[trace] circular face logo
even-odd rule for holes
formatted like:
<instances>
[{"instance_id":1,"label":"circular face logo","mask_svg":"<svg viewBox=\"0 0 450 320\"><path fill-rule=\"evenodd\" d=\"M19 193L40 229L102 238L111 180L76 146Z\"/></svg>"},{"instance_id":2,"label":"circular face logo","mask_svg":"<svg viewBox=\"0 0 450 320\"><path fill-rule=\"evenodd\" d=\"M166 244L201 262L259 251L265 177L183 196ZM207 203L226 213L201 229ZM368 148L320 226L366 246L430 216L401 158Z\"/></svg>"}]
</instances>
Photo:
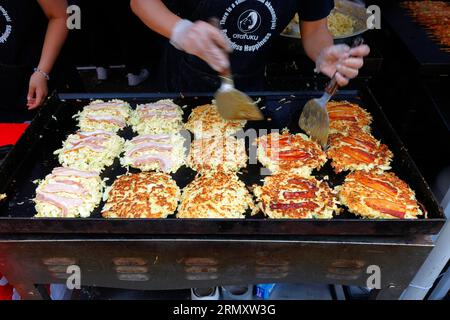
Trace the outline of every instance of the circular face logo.
<instances>
[{"instance_id":1,"label":"circular face logo","mask_svg":"<svg viewBox=\"0 0 450 320\"><path fill-rule=\"evenodd\" d=\"M239 30L243 33L252 33L258 30L261 24L261 17L259 13L256 11L251 9L246 11L240 15L237 22Z\"/></svg>"}]
</instances>

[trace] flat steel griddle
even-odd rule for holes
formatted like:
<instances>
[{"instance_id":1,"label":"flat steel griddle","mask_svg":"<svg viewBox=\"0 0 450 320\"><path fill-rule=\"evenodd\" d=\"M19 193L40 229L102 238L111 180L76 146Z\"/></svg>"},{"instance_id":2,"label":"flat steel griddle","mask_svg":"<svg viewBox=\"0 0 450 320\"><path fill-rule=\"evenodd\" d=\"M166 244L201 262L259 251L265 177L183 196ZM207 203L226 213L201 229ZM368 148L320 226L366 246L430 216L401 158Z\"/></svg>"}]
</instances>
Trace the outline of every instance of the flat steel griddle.
<instances>
[{"instance_id":1,"label":"flat steel griddle","mask_svg":"<svg viewBox=\"0 0 450 320\"><path fill-rule=\"evenodd\" d=\"M94 212L91 217L82 219L46 218L34 218L35 213L34 204L31 200L35 195L35 187L34 180L44 178L54 167L59 166L57 159L53 152L61 146L67 135L76 131L76 121L71 117L93 99L124 99L134 107L137 103L156 101L163 98L173 98L175 102L182 106L186 105L185 118L190 114L190 108L210 102L212 94L128 94L62 95L60 100L54 99L43 108L15 147L0 167L0 193L8 194L8 200L0 204L0 234L53 234L88 235L147 235L170 236L177 235L181 237L216 236L224 237L233 236L248 237L309 236L313 235L328 236L395 236L437 233L445 221L443 213L431 191L368 88L360 92L354 91L342 91L334 98L338 100L347 100L359 103L373 115L374 121L372 126L374 135L389 146L394 153L393 171L416 191L417 199L428 212L428 219L406 220L372 220L359 218L345 210L338 216L330 220L305 219L301 220L269 220L261 214L243 219L230 220L208 219L195 219L183 220L171 216L166 219L103 219L100 213L103 203ZM306 101L319 95L317 92L265 92L250 94L256 99L261 98L259 105L278 104L280 108L290 108L292 121L291 132L299 132L297 121L302 107ZM238 176L250 187L254 184L261 184L260 165L251 165ZM319 178L329 175L331 187L341 184L346 174L334 174L329 163L314 175ZM196 172L182 166L173 176L179 186L184 187L195 177ZM109 177L108 186L112 183L117 176L126 172L117 159L112 167L106 170L101 177ZM274 128L273 121L249 122L246 127L261 128ZM119 134L127 139L133 136L132 129L128 128Z\"/></svg>"}]
</instances>

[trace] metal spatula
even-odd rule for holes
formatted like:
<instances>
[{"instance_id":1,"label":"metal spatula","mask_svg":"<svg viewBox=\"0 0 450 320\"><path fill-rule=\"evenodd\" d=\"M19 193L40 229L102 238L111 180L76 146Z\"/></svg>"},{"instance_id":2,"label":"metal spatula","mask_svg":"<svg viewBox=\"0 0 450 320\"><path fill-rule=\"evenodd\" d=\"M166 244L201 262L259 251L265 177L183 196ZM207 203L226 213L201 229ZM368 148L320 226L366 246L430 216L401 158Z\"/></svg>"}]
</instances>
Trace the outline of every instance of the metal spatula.
<instances>
[{"instance_id":1,"label":"metal spatula","mask_svg":"<svg viewBox=\"0 0 450 320\"><path fill-rule=\"evenodd\" d=\"M310 135L310 137L320 143L323 148L325 149L327 145L329 129L329 118L326 106L327 103L338 89L338 85L336 80L336 76L334 76L325 89L325 91L321 98L309 100L305 105L300 118L299 123L300 128Z\"/></svg>"},{"instance_id":2,"label":"metal spatula","mask_svg":"<svg viewBox=\"0 0 450 320\"><path fill-rule=\"evenodd\" d=\"M233 79L231 69L228 69L223 72L220 75L222 81L219 89L215 94L215 99L218 111L223 118L229 120L263 120L264 118L260 110L256 105L256 104L249 96L235 88ZM219 20L216 18L212 18L208 20L214 27L220 28Z\"/></svg>"},{"instance_id":3,"label":"metal spatula","mask_svg":"<svg viewBox=\"0 0 450 320\"><path fill-rule=\"evenodd\" d=\"M310 135L310 137L320 143L324 150L327 146L329 127L329 118L326 107L327 103L335 93L339 87L336 78L336 73L323 91L325 91L321 98L309 100L304 107L299 122L300 128ZM353 41L352 48L359 46L363 43L363 39L359 37Z\"/></svg>"},{"instance_id":4,"label":"metal spatula","mask_svg":"<svg viewBox=\"0 0 450 320\"><path fill-rule=\"evenodd\" d=\"M235 89L233 80L230 72L226 72L221 75L222 82L220 87L215 94L215 98L219 113L224 119L231 120L263 120L264 118L260 110L249 96L239 90Z\"/></svg>"}]
</instances>

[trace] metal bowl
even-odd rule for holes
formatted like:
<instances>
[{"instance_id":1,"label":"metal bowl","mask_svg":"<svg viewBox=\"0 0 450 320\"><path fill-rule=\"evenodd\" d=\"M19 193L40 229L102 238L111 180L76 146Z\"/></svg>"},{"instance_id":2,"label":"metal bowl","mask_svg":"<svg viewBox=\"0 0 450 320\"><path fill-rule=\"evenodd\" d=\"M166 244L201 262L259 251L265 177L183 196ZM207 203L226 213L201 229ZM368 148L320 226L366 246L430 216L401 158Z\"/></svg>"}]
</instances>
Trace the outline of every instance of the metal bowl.
<instances>
[{"instance_id":1,"label":"metal bowl","mask_svg":"<svg viewBox=\"0 0 450 320\"><path fill-rule=\"evenodd\" d=\"M364 5L359 3L352 2L345 0L335 0L335 7L333 10L340 13L345 14L351 17L355 20L354 32L350 34L339 36L334 37L335 40L347 40L355 37L367 31L367 20L369 16ZM281 34L283 37L299 39L301 38L299 25L295 22L291 22L290 24Z\"/></svg>"}]
</instances>

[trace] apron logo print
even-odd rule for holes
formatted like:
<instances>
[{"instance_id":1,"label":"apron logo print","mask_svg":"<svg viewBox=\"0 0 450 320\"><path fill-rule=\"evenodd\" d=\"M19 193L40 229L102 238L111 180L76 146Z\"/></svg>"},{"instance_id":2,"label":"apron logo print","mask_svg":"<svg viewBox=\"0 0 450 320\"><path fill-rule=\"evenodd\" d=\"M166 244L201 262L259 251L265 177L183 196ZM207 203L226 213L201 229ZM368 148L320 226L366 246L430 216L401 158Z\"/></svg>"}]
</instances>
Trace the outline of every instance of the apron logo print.
<instances>
[{"instance_id":1,"label":"apron logo print","mask_svg":"<svg viewBox=\"0 0 450 320\"><path fill-rule=\"evenodd\" d=\"M250 33L254 32L258 30L261 24L261 17L259 13L254 10L250 9L241 14L238 19L238 29L243 33Z\"/></svg>"},{"instance_id":2,"label":"apron logo print","mask_svg":"<svg viewBox=\"0 0 450 320\"><path fill-rule=\"evenodd\" d=\"M0 44L5 43L9 37L12 31L12 27L10 23L11 19L6 10L1 5L0 8L0 14L1 12L0 18L3 18L6 22L0 21Z\"/></svg>"},{"instance_id":3,"label":"apron logo print","mask_svg":"<svg viewBox=\"0 0 450 320\"><path fill-rule=\"evenodd\" d=\"M230 42L231 48L236 51L247 52L255 52L260 50L269 40L276 31L277 25L277 13L270 0L234 0L225 11L220 23L224 33ZM232 20L232 25L226 23ZM252 6L251 10L248 6Z\"/></svg>"}]
</instances>

